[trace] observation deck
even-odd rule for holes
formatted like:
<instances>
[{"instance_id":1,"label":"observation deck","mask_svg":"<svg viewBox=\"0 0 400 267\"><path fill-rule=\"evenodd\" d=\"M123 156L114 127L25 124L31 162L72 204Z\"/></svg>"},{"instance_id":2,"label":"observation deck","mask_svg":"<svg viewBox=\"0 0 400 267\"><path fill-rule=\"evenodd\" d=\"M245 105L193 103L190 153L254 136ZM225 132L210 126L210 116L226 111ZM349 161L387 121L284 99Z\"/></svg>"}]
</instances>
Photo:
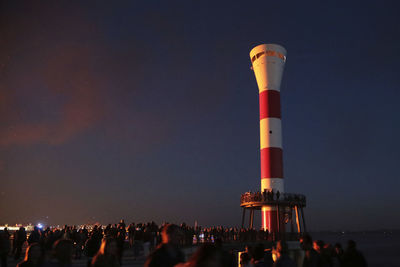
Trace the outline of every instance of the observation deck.
<instances>
[{"instance_id":1,"label":"observation deck","mask_svg":"<svg viewBox=\"0 0 400 267\"><path fill-rule=\"evenodd\" d=\"M247 192L241 195L240 201L240 205L243 210L242 219L242 228L244 227L246 210L250 210L249 228L254 229L253 225L254 219L254 210L260 210L266 206L270 207L276 210L278 215L277 218L277 224L278 228L276 232L271 233L273 236L273 240L278 240L283 238L288 233L297 238L303 233L307 232L303 208L306 207L306 199L305 195L299 194L274 192L266 190L262 192Z\"/></svg>"},{"instance_id":2,"label":"observation deck","mask_svg":"<svg viewBox=\"0 0 400 267\"><path fill-rule=\"evenodd\" d=\"M248 208L261 209L262 206L274 206L278 205L286 207L293 207L297 206L298 208L302 208L306 206L306 198L303 194L283 193L276 193L265 191L263 192L247 192L241 195L240 202L240 206L244 208Z\"/></svg>"}]
</instances>

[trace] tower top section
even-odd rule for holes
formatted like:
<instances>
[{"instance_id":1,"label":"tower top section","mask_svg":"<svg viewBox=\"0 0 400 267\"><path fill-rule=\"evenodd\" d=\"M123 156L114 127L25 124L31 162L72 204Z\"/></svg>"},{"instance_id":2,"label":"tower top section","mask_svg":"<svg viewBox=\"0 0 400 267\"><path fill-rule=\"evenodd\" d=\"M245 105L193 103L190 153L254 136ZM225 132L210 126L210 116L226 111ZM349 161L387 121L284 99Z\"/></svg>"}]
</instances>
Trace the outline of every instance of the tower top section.
<instances>
[{"instance_id":1,"label":"tower top section","mask_svg":"<svg viewBox=\"0 0 400 267\"><path fill-rule=\"evenodd\" d=\"M279 92L282 78L283 71L286 60L286 49L280 45L274 44L262 44L253 48L250 52L250 57L252 64L252 68L255 74L259 90L259 94L260 93L266 90L274 90Z\"/></svg>"},{"instance_id":2,"label":"tower top section","mask_svg":"<svg viewBox=\"0 0 400 267\"><path fill-rule=\"evenodd\" d=\"M262 44L253 48L250 52L250 56L252 64L259 58L263 56L273 56L279 58L285 62L286 60L286 55L287 53L285 48L279 45L275 44Z\"/></svg>"}]
</instances>

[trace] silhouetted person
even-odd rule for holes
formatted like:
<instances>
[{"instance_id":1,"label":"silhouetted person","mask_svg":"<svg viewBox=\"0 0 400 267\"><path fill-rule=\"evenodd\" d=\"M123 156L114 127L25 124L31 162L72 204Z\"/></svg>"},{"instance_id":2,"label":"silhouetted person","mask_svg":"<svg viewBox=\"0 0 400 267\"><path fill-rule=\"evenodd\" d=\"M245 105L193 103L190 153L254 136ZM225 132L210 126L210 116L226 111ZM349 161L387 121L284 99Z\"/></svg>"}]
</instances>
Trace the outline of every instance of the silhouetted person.
<instances>
[{"instance_id":1,"label":"silhouetted person","mask_svg":"<svg viewBox=\"0 0 400 267\"><path fill-rule=\"evenodd\" d=\"M149 255L151 242L152 237L149 226L147 225L144 230L143 233L143 252L145 257L147 257Z\"/></svg>"},{"instance_id":2,"label":"silhouetted person","mask_svg":"<svg viewBox=\"0 0 400 267\"><path fill-rule=\"evenodd\" d=\"M92 259L99 249L100 248L101 240L101 235L96 232L97 231L96 227L91 233L90 237L87 240L85 244L85 251L86 255L88 258L88 266L89 266Z\"/></svg>"},{"instance_id":3,"label":"silhouetted person","mask_svg":"<svg viewBox=\"0 0 400 267\"><path fill-rule=\"evenodd\" d=\"M330 253L329 249L325 248L325 245L323 241L321 240L315 240L313 243L313 248L318 254L320 256L321 264L322 267L332 267L333 263L332 265L331 252Z\"/></svg>"},{"instance_id":4,"label":"silhouetted person","mask_svg":"<svg viewBox=\"0 0 400 267\"><path fill-rule=\"evenodd\" d=\"M151 235L151 239L150 244L151 248L149 249L153 250L157 244L157 234L159 230L158 227L154 221L152 221L149 226ZM183 242L188 242L185 244L193 244L191 243L192 241L193 233L188 231L184 231L186 232L185 241Z\"/></svg>"},{"instance_id":5,"label":"silhouetted person","mask_svg":"<svg viewBox=\"0 0 400 267\"><path fill-rule=\"evenodd\" d=\"M17 266L18 267L38 267L42 265L42 251L41 246L37 243L31 243L26 250L24 261L20 262Z\"/></svg>"},{"instance_id":6,"label":"silhouetted person","mask_svg":"<svg viewBox=\"0 0 400 267\"><path fill-rule=\"evenodd\" d=\"M179 265L177 266L194 267L227 267L232 266L231 262L225 257L224 251L220 248L212 244L203 244L192 256L186 264Z\"/></svg>"},{"instance_id":7,"label":"silhouetted person","mask_svg":"<svg viewBox=\"0 0 400 267\"><path fill-rule=\"evenodd\" d=\"M222 239L218 237L215 240L215 246L220 252L223 258L222 261L224 264L224 266L237 266L237 262L235 265L236 255L234 255L234 254L224 250L223 248Z\"/></svg>"},{"instance_id":8,"label":"silhouetted person","mask_svg":"<svg viewBox=\"0 0 400 267\"><path fill-rule=\"evenodd\" d=\"M272 253L272 249L265 251L264 249L264 262L265 262L267 266L272 266L274 262L273 259Z\"/></svg>"},{"instance_id":9,"label":"silhouetted person","mask_svg":"<svg viewBox=\"0 0 400 267\"><path fill-rule=\"evenodd\" d=\"M20 258L22 250L22 247L25 241L27 240L25 228L21 227L20 228L14 235L16 239L14 240L15 248L15 253L14 257L16 261L17 260Z\"/></svg>"},{"instance_id":10,"label":"silhouetted person","mask_svg":"<svg viewBox=\"0 0 400 267\"><path fill-rule=\"evenodd\" d=\"M306 234L300 238L300 243L301 247L304 251L305 255L304 256L303 265L301 266L306 267L321 267L321 260L319 254L313 249L313 245L311 236L307 234Z\"/></svg>"},{"instance_id":11,"label":"silhouetted person","mask_svg":"<svg viewBox=\"0 0 400 267\"><path fill-rule=\"evenodd\" d=\"M28 243L29 245L33 243L39 243L41 238L41 233L40 235L39 228L36 226L35 226L33 231L30 234L28 239Z\"/></svg>"},{"instance_id":12,"label":"silhouetted person","mask_svg":"<svg viewBox=\"0 0 400 267\"><path fill-rule=\"evenodd\" d=\"M124 221L124 219L121 219L117 227L119 230L121 228L126 229L126 225Z\"/></svg>"},{"instance_id":13,"label":"silhouetted person","mask_svg":"<svg viewBox=\"0 0 400 267\"><path fill-rule=\"evenodd\" d=\"M82 252L82 248L86 240L86 236L83 230L83 229L78 230L80 231L75 231L73 236L73 240L75 244L75 259L81 259Z\"/></svg>"},{"instance_id":14,"label":"silhouetted person","mask_svg":"<svg viewBox=\"0 0 400 267\"><path fill-rule=\"evenodd\" d=\"M277 258L278 259L274 262L273 267L296 267L296 263L288 256L288 248L287 244L283 241L278 241L276 245L276 249L275 250Z\"/></svg>"},{"instance_id":15,"label":"silhouetted person","mask_svg":"<svg viewBox=\"0 0 400 267\"><path fill-rule=\"evenodd\" d=\"M65 239L59 239L54 243L52 253L53 251L53 259L52 259L44 264L45 267L67 267L72 266L72 264L73 244L71 240Z\"/></svg>"},{"instance_id":16,"label":"silhouetted person","mask_svg":"<svg viewBox=\"0 0 400 267\"><path fill-rule=\"evenodd\" d=\"M118 258L118 252L117 243L115 239L108 237L110 238L104 238L102 242L99 250L92 260L91 265L93 267L119 267L120 265Z\"/></svg>"},{"instance_id":17,"label":"silhouetted person","mask_svg":"<svg viewBox=\"0 0 400 267\"><path fill-rule=\"evenodd\" d=\"M134 243L135 227L136 229L135 223L131 223L128 228L128 235L130 248L132 248L134 244Z\"/></svg>"},{"instance_id":18,"label":"silhouetted person","mask_svg":"<svg viewBox=\"0 0 400 267\"><path fill-rule=\"evenodd\" d=\"M367 263L362 253L356 249L356 245L355 241L351 240L349 240L347 244L347 247L344 253L343 258L342 266L347 267L366 267Z\"/></svg>"},{"instance_id":19,"label":"silhouetted person","mask_svg":"<svg viewBox=\"0 0 400 267\"><path fill-rule=\"evenodd\" d=\"M126 234L126 231L124 227L120 225L118 231L116 240L118 249L118 253L117 254L120 265L122 263L122 259L124 247Z\"/></svg>"},{"instance_id":20,"label":"silhouetted person","mask_svg":"<svg viewBox=\"0 0 400 267\"><path fill-rule=\"evenodd\" d=\"M134 259L136 259L139 255L140 251L142 247L143 241L143 231L142 226L141 224L137 224L137 227L134 233Z\"/></svg>"},{"instance_id":21,"label":"silhouetted person","mask_svg":"<svg viewBox=\"0 0 400 267\"><path fill-rule=\"evenodd\" d=\"M269 190L267 192L267 197L268 201L272 201L273 199L273 192Z\"/></svg>"},{"instance_id":22,"label":"silhouetted person","mask_svg":"<svg viewBox=\"0 0 400 267\"><path fill-rule=\"evenodd\" d=\"M157 267L155 266L164 267L171 267L179 263L184 262L184 255L178 246L179 246L181 237L180 228L176 225L172 224L168 224L164 226L164 227L161 233L162 237L162 242L148 257L145 264L146 267Z\"/></svg>"},{"instance_id":23,"label":"silhouetted person","mask_svg":"<svg viewBox=\"0 0 400 267\"><path fill-rule=\"evenodd\" d=\"M1 266L3 267L7 267L7 258L11 248L10 237L10 235L6 227L4 230L0 232L0 254Z\"/></svg>"},{"instance_id":24,"label":"silhouetted person","mask_svg":"<svg viewBox=\"0 0 400 267\"><path fill-rule=\"evenodd\" d=\"M265 262L264 247L265 246L261 243L254 248L252 255L252 260L251 260L254 267L267 267L271 266L269 264Z\"/></svg>"},{"instance_id":25,"label":"silhouetted person","mask_svg":"<svg viewBox=\"0 0 400 267\"><path fill-rule=\"evenodd\" d=\"M342 265L343 260L343 256L344 252L340 243L336 243L334 247L333 254L333 258L336 259L337 264L335 265L338 266L342 266L343 264Z\"/></svg>"},{"instance_id":26,"label":"silhouetted person","mask_svg":"<svg viewBox=\"0 0 400 267\"><path fill-rule=\"evenodd\" d=\"M246 252L245 252L240 255L240 266L243 267L250 267L251 265L251 259L250 255Z\"/></svg>"}]
</instances>

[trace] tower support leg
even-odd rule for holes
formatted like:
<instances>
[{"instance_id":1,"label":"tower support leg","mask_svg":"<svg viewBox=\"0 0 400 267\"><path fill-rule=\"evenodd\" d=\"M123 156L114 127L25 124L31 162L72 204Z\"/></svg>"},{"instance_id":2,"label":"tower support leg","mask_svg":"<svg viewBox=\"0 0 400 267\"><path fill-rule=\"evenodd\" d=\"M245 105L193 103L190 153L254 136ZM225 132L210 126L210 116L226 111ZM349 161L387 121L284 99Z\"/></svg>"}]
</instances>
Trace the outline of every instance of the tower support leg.
<instances>
[{"instance_id":1,"label":"tower support leg","mask_svg":"<svg viewBox=\"0 0 400 267\"><path fill-rule=\"evenodd\" d=\"M290 221L291 225L290 226L291 232L290 234L292 239L294 236L294 229L293 214L293 207L291 207L290 216Z\"/></svg>"},{"instance_id":2,"label":"tower support leg","mask_svg":"<svg viewBox=\"0 0 400 267\"><path fill-rule=\"evenodd\" d=\"M303 227L305 234L307 232L306 227L305 218L303 208L302 206L301 209L300 208L301 212L301 214L303 223Z\"/></svg>"},{"instance_id":3,"label":"tower support leg","mask_svg":"<svg viewBox=\"0 0 400 267\"><path fill-rule=\"evenodd\" d=\"M280 240L282 235L281 230L281 221L282 221L281 219L280 208L279 204L276 205L277 213L277 232L278 240Z\"/></svg>"},{"instance_id":4,"label":"tower support leg","mask_svg":"<svg viewBox=\"0 0 400 267\"><path fill-rule=\"evenodd\" d=\"M296 204L295 208L296 218L297 229L299 234L301 234L301 228L299 218L298 206Z\"/></svg>"},{"instance_id":5,"label":"tower support leg","mask_svg":"<svg viewBox=\"0 0 400 267\"><path fill-rule=\"evenodd\" d=\"M249 228L252 229L253 229L254 215L254 209L251 209L250 212L250 219Z\"/></svg>"},{"instance_id":6,"label":"tower support leg","mask_svg":"<svg viewBox=\"0 0 400 267\"><path fill-rule=\"evenodd\" d=\"M244 227L245 219L246 208L243 208L242 217L242 221L241 228L243 228Z\"/></svg>"}]
</instances>

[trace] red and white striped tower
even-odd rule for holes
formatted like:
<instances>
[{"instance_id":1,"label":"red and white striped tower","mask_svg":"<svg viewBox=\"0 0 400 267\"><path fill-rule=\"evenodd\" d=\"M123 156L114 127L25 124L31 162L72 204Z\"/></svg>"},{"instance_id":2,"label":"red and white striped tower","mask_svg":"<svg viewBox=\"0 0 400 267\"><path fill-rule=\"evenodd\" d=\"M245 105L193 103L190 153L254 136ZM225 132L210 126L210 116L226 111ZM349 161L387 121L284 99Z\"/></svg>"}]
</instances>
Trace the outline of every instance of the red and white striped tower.
<instances>
[{"instance_id":1,"label":"red and white striped tower","mask_svg":"<svg viewBox=\"0 0 400 267\"><path fill-rule=\"evenodd\" d=\"M283 172L282 138L281 129L280 87L286 58L286 51L282 46L274 44L263 44L255 47L251 50L250 55L252 65L258 85L259 91L260 119L260 143L261 165L261 192L265 190L284 193ZM278 212L275 207L266 205L262 207L261 211L262 223L262 228L271 232L278 232Z\"/></svg>"}]
</instances>

